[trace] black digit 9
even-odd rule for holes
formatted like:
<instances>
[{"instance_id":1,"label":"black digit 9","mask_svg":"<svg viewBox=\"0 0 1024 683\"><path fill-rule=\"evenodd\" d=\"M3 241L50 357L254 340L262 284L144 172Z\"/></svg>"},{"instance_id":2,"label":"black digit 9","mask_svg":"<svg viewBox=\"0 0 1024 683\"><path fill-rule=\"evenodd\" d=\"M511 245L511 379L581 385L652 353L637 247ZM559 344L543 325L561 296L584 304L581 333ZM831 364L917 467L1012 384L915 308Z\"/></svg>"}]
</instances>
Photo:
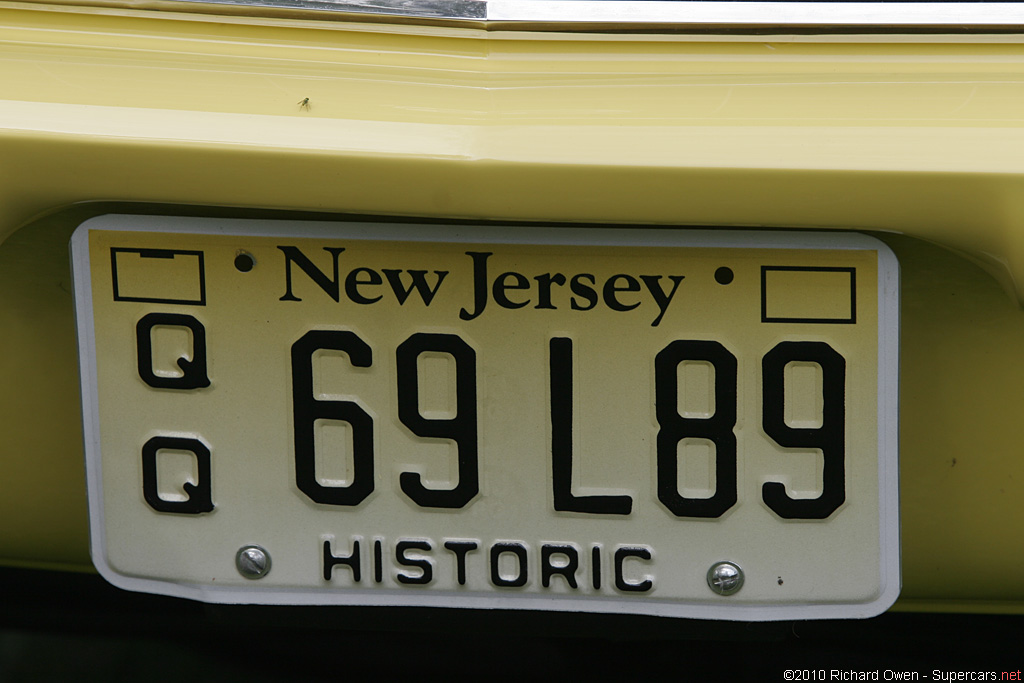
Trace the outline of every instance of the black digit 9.
<instances>
[{"instance_id":1,"label":"black digit 9","mask_svg":"<svg viewBox=\"0 0 1024 683\"><path fill-rule=\"evenodd\" d=\"M680 517L718 518L737 502L737 449L734 431L737 413L737 359L723 345L715 341L678 340L671 343L658 353L655 360L655 395L657 420L660 427L657 437L657 480L658 498L669 511ZM678 492L678 442L688 437L708 439L714 444L716 489L711 498L686 498ZM677 409L678 383L677 366L684 361L703 361L711 363L714 369L715 412L709 418L687 418L680 416Z\"/></svg>"},{"instance_id":2,"label":"black digit 9","mask_svg":"<svg viewBox=\"0 0 1024 683\"><path fill-rule=\"evenodd\" d=\"M403 472L400 476L401 490L421 507L460 509L468 504L479 492L477 454L478 448L477 417L476 358L474 349L458 336L449 334L416 333L398 346L396 351L398 407L400 421L414 434L420 437L450 439L456 443L458 456L458 484L452 489L429 489L423 486L419 473ZM445 353L454 358L456 373L456 417L445 419L427 419L419 411L419 382L418 359L425 352Z\"/></svg>"},{"instance_id":3,"label":"black digit 9","mask_svg":"<svg viewBox=\"0 0 1024 683\"><path fill-rule=\"evenodd\" d=\"M372 417L362 408L352 401L318 400L313 395L313 354L322 349L344 351L353 366L370 367L372 360L372 352L369 346L351 331L311 330L292 345L291 353L293 388L294 441L295 453L296 481L299 489L317 503L344 506L358 506L374 489L374 446ZM349 486L326 486L317 481L315 467L315 423L317 419L334 420L348 423L352 427L353 447L353 477Z\"/></svg>"},{"instance_id":4,"label":"black digit 9","mask_svg":"<svg viewBox=\"0 0 1024 683\"><path fill-rule=\"evenodd\" d=\"M781 342L762 358L762 411L764 432L781 446L788 448L821 450L824 459L822 493L817 499L793 499L787 494L784 484L777 482L765 482L762 487L762 497L766 505L784 519L825 519L837 510L845 501L845 388L846 359L825 342L804 341L800 342ZM814 428L797 428L787 425L784 417L785 395L784 368L790 362L810 362L818 364L822 371L823 412L821 426Z\"/></svg>"}]
</instances>

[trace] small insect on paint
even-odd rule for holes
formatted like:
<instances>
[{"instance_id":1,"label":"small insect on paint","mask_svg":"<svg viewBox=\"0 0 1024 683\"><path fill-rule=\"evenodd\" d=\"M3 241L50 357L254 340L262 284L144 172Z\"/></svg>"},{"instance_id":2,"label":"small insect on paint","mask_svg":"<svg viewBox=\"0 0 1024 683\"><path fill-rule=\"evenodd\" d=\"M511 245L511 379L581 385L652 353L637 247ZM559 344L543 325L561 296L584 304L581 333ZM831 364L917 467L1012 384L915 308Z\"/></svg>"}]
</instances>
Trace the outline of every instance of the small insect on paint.
<instances>
[{"instance_id":1,"label":"small insect on paint","mask_svg":"<svg viewBox=\"0 0 1024 683\"><path fill-rule=\"evenodd\" d=\"M300 109L304 109L308 111L311 109L310 98L306 97L297 103L299 105Z\"/></svg>"}]
</instances>

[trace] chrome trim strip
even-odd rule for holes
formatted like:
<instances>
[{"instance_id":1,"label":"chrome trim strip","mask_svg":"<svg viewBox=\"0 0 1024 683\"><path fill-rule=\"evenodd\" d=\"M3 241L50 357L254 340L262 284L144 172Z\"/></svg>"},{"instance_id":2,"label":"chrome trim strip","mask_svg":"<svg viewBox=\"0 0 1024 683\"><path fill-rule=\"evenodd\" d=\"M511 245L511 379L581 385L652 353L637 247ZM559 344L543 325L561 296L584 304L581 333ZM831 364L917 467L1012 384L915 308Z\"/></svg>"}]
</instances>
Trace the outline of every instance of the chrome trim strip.
<instances>
[{"instance_id":1,"label":"chrome trim strip","mask_svg":"<svg viewBox=\"0 0 1024 683\"><path fill-rule=\"evenodd\" d=\"M271 8L330 11L344 13L460 20L516 22L619 24L668 24L700 27L719 26L759 26L890 27L1024 27L1024 2L770 2L679 0L178 0L183 2Z\"/></svg>"},{"instance_id":2,"label":"chrome trim strip","mask_svg":"<svg viewBox=\"0 0 1024 683\"><path fill-rule=\"evenodd\" d=\"M955 3L903 2L776 2L637 0L489 0L486 19L512 21L559 21L637 23L663 23L701 25L804 25L827 26L947 26L982 25L1003 26L1024 25L1024 4L1012 2Z\"/></svg>"},{"instance_id":3,"label":"chrome trim strip","mask_svg":"<svg viewBox=\"0 0 1024 683\"><path fill-rule=\"evenodd\" d=\"M481 21L486 20L487 0L176 0L179 2L259 8L326 11L342 13L417 18L448 19Z\"/></svg>"}]
</instances>

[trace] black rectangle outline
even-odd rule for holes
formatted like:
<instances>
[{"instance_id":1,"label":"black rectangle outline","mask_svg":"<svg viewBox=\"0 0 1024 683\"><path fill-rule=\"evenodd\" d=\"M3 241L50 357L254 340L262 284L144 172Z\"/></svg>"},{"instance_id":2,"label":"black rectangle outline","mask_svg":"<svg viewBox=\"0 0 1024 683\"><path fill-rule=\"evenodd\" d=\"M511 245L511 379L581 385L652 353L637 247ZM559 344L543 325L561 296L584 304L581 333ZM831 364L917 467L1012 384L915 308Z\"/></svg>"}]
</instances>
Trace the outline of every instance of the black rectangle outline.
<instances>
[{"instance_id":1,"label":"black rectangle outline","mask_svg":"<svg viewBox=\"0 0 1024 683\"><path fill-rule=\"evenodd\" d=\"M111 247L111 272L113 288L113 301L122 301L206 306L206 301L204 251L140 248L127 248ZM172 258L177 255L194 255L199 257L199 273L200 295L199 300L173 299L162 299L156 298L120 296L119 291L117 274L116 253L133 253L152 258Z\"/></svg>"},{"instance_id":2,"label":"black rectangle outline","mask_svg":"<svg viewBox=\"0 0 1024 683\"><path fill-rule=\"evenodd\" d=\"M856 324L856 267L774 266L763 266L761 268L761 323L797 323L830 324ZM766 275L768 271L833 272L846 272L850 273L851 295L850 299L851 315L849 319L831 318L768 318L767 310Z\"/></svg>"}]
</instances>

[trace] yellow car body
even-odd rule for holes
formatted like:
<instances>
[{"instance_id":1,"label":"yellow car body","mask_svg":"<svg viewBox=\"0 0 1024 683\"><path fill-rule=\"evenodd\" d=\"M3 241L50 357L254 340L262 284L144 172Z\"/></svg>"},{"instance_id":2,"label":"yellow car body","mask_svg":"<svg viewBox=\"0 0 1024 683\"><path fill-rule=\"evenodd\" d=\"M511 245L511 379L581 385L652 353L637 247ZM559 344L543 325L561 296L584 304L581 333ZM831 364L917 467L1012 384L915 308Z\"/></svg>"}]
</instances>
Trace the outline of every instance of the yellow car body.
<instances>
[{"instance_id":1,"label":"yellow car body","mask_svg":"<svg viewBox=\"0 0 1024 683\"><path fill-rule=\"evenodd\" d=\"M216 5L0 2L0 327L2 331L0 563L15 567L91 572L82 447L82 416L67 240L88 217L110 212L214 216L384 218L562 224L862 231L885 241L897 255L901 267L900 494L902 593L895 610L1024 613L1024 456L1024 311L1024 27L961 29L757 30L613 30L464 22L393 22L364 17L238 12ZM999 580L978 580L981 565Z\"/></svg>"}]
</instances>

